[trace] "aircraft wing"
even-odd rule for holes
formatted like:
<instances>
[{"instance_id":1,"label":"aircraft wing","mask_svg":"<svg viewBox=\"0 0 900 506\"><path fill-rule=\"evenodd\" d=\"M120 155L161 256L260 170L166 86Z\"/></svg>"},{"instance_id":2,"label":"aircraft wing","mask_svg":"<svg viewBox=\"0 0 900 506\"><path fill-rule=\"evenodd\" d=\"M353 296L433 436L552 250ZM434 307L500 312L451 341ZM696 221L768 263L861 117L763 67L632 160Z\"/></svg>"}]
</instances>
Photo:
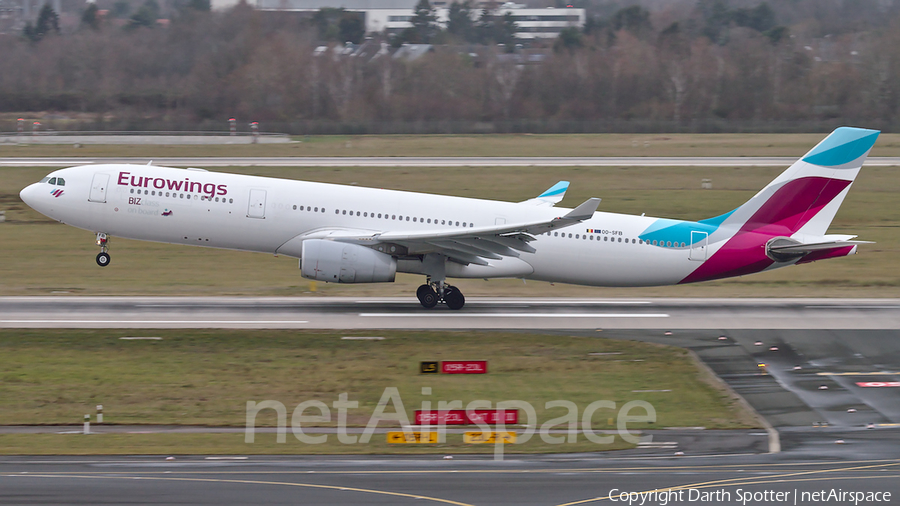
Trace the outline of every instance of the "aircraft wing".
<instances>
[{"instance_id":1,"label":"aircraft wing","mask_svg":"<svg viewBox=\"0 0 900 506\"><path fill-rule=\"evenodd\" d=\"M343 242L353 242L382 250L381 246L401 246L400 250L383 250L394 253L403 252L407 255L417 255L429 253L440 253L457 262L464 264L489 265L488 259L500 259L505 256L518 257L521 251L531 253L537 251L527 243L534 240L533 236L579 223L592 217L600 202L600 198L591 198L563 216L549 220L498 225L486 227L464 228L455 228L451 230L442 230L407 232L374 232L361 234L350 231L327 234L330 239Z\"/></svg>"},{"instance_id":2,"label":"aircraft wing","mask_svg":"<svg viewBox=\"0 0 900 506\"><path fill-rule=\"evenodd\" d=\"M521 202L521 204L539 206L551 207L563 200L566 192L569 185L569 181L560 181L537 197Z\"/></svg>"}]
</instances>

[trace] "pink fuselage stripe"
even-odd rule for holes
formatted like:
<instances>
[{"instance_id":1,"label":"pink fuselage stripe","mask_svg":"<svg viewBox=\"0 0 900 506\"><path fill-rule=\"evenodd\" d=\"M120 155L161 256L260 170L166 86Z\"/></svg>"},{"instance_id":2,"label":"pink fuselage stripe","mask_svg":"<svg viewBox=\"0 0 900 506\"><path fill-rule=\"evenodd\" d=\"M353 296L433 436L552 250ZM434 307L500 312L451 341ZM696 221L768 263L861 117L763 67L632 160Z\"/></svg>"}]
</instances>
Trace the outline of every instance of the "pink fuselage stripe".
<instances>
[{"instance_id":1,"label":"pink fuselage stripe","mask_svg":"<svg viewBox=\"0 0 900 506\"><path fill-rule=\"evenodd\" d=\"M809 177L790 181L779 188L722 248L679 283L687 283L717 279L754 273L765 269L775 262L766 255L765 244L774 237L790 236L801 228L848 186L852 181L818 177Z\"/></svg>"}]
</instances>

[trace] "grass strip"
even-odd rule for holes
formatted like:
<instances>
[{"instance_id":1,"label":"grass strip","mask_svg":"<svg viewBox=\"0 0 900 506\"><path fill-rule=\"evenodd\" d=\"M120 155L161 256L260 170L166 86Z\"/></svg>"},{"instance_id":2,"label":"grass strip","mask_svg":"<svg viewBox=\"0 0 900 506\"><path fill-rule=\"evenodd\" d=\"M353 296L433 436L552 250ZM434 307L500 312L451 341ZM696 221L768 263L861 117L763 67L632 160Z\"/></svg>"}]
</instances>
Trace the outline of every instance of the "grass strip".
<instances>
[{"instance_id":1,"label":"grass strip","mask_svg":"<svg viewBox=\"0 0 900 506\"><path fill-rule=\"evenodd\" d=\"M77 424L99 404L104 406L104 424L165 424L245 427L247 401L275 400L286 406L288 418L299 403L317 399L331 408L343 392L359 406L348 410L348 426L365 427L387 387L397 388L403 406L389 402L385 413L404 412L410 417L427 402L437 409L440 401L460 401L463 407L475 400L487 400L493 407L500 401L523 400L535 407L536 420L530 420L520 411L520 422L539 426L568 412L562 408L545 408L547 401L566 400L577 405L579 422L587 405L600 399L614 402L617 408L597 410L590 422L595 430L616 430L618 411L627 401L640 400L650 403L656 411L656 423L628 423L629 430L693 426L726 429L753 427L756 421L732 397L700 373L682 348L609 339L494 332L382 332L374 334L385 340L342 340L344 336L374 335L370 332L151 330L1 330L0 345L0 424ZM159 440L162 449L184 444L185 453L238 453L228 434L102 434L82 441L67 434L13 435L0 435L0 453L40 453L57 445L59 453L101 452L103 447L126 453L148 453L140 447ZM489 360L488 375L419 375L420 360ZM332 446L294 444L290 452L342 453L381 452L386 444L384 434L373 436L371 445L342 445ZM545 445L536 437L529 451L582 451L582 446ZM256 426L278 426L274 410L262 410L256 420ZM447 435L451 446L407 445L437 450L462 447L460 435ZM337 427L336 407L329 422L305 425ZM124 340L120 337L156 337L160 340ZM264 442L274 434L258 434L257 439ZM378 427L398 426L387 421Z\"/></svg>"}]
</instances>

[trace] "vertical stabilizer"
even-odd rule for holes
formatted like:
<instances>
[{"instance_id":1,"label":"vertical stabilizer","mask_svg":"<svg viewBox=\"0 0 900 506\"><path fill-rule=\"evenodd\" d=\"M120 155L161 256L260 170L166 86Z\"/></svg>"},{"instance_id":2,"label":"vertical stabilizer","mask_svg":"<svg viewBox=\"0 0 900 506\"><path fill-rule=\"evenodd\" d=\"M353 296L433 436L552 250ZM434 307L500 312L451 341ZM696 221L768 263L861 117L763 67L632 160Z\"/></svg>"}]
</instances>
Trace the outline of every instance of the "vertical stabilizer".
<instances>
[{"instance_id":1,"label":"vertical stabilizer","mask_svg":"<svg viewBox=\"0 0 900 506\"><path fill-rule=\"evenodd\" d=\"M815 236L824 235L880 132L861 128L841 127L828 136L730 216L728 222L744 222L740 229L747 232L752 230L786 236L791 236L799 232L804 235Z\"/></svg>"},{"instance_id":2,"label":"vertical stabilizer","mask_svg":"<svg viewBox=\"0 0 900 506\"><path fill-rule=\"evenodd\" d=\"M769 247L774 238L791 244L829 241L824 236L880 132L861 128L841 127L833 132L748 201L730 213L719 217L720 223L709 235L709 241L719 244L714 254L681 282L683 283L737 276L765 270L776 264ZM846 246L843 255L855 251L855 246ZM794 262L804 257L792 256ZM710 220L700 221L696 228Z\"/></svg>"}]
</instances>

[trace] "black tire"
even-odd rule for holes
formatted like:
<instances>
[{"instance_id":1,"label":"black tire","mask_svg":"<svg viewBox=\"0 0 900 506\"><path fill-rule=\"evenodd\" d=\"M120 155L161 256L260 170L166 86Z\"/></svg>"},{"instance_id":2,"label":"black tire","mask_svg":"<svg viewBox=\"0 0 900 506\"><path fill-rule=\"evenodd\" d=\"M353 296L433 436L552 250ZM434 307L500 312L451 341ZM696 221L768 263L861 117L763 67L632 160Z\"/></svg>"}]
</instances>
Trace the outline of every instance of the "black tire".
<instances>
[{"instance_id":1,"label":"black tire","mask_svg":"<svg viewBox=\"0 0 900 506\"><path fill-rule=\"evenodd\" d=\"M462 308L465 304L465 298L461 291L454 287L445 287L444 300L448 308L452 310L458 310Z\"/></svg>"},{"instance_id":2,"label":"black tire","mask_svg":"<svg viewBox=\"0 0 900 506\"><path fill-rule=\"evenodd\" d=\"M105 252L102 252L97 255L96 259L96 263L101 267L105 267L109 265L111 258L109 254Z\"/></svg>"},{"instance_id":3,"label":"black tire","mask_svg":"<svg viewBox=\"0 0 900 506\"><path fill-rule=\"evenodd\" d=\"M423 307L428 308L432 308L436 306L438 302L438 297L434 290L428 285L421 285L417 290L417 297Z\"/></svg>"}]
</instances>

